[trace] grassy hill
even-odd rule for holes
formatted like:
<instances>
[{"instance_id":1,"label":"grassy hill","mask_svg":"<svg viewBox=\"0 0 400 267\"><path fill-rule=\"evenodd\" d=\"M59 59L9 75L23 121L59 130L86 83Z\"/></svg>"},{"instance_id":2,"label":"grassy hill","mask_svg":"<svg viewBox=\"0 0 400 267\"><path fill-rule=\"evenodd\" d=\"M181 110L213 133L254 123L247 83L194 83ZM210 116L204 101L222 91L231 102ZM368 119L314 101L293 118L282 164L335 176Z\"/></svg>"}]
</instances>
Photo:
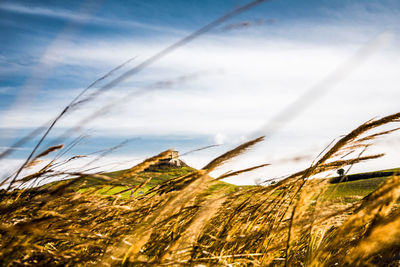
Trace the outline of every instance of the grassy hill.
<instances>
[{"instance_id":1,"label":"grassy hill","mask_svg":"<svg viewBox=\"0 0 400 267\"><path fill-rule=\"evenodd\" d=\"M125 178L124 183L135 186L137 186L148 181L143 187L132 195L131 193L130 186L112 185L105 185L104 181L86 176L79 184L74 186L74 189L81 193L97 188L96 191L99 194L108 196L117 195L122 198L127 198L141 195L158 185L171 179L186 175L197 170L188 166L178 167L172 166L168 168L153 168L150 170L139 173L133 177ZM372 192L381 184L396 172L400 170L400 168L391 169L346 175L343 181L339 181L343 178L339 177L328 178L331 183L321 199L326 200L338 200L348 202L353 202L366 196ZM221 181L216 181L209 189L209 193L223 191L226 193L240 190L243 186L241 187ZM112 178L120 177L127 169L102 174Z\"/></svg>"},{"instance_id":2,"label":"grassy hill","mask_svg":"<svg viewBox=\"0 0 400 267\"><path fill-rule=\"evenodd\" d=\"M125 199L142 195L159 185L169 180L187 175L198 170L186 165L181 167L171 166L167 168L165 166L161 168L154 167L149 170L145 170L130 177L126 177L116 183L107 181L93 177L84 177L77 183L70 187L72 189L80 193L90 192L92 191L98 194L108 196L116 196ZM214 181L207 191L208 194L219 193L230 193L241 189L241 187L222 181ZM127 169L126 169L116 171L102 174L102 176L106 176L116 180L129 170ZM58 185L66 181L62 181L60 182L55 182L42 186L45 188ZM135 190L136 186L141 188L139 190Z\"/></svg>"},{"instance_id":3,"label":"grassy hill","mask_svg":"<svg viewBox=\"0 0 400 267\"><path fill-rule=\"evenodd\" d=\"M353 181L343 182L342 183L330 184L327 190L324 195L324 199L333 200L343 200L347 202L353 202L362 198L366 196L375 190L381 184L386 181L389 177L375 177L371 178Z\"/></svg>"},{"instance_id":4,"label":"grassy hill","mask_svg":"<svg viewBox=\"0 0 400 267\"><path fill-rule=\"evenodd\" d=\"M347 202L353 202L366 196L375 190L380 185L396 173L400 171L400 167L391 169L369 172L360 173L348 175L344 177L336 177L330 178L330 184L327 190L324 195L324 199L333 200L343 200Z\"/></svg>"}]
</instances>

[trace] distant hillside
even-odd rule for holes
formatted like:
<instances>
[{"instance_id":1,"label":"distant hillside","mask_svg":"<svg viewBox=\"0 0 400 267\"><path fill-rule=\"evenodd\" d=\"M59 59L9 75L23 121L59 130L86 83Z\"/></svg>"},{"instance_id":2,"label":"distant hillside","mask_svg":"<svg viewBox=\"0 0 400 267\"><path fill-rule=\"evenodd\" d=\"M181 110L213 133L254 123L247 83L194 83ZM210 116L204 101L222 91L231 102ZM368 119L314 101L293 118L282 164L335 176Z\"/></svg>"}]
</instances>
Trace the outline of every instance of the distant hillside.
<instances>
[{"instance_id":1,"label":"distant hillside","mask_svg":"<svg viewBox=\"0 0 400 267\"><path fill-rule=\"evenodd\" d=\"M154 187L174 178L181 177L197 171L196 169L189 166L182 161L181 162L180 166L173 165L163 162L151 166L145 170L130 177L124 177L121 181L120 177L130 169L125 169L101 174L102 177L107 177L111 178L110 181L98 178L97 176L81 178L79 182L68 188L82 193L93 190L102 195L106 195L110 196L114 195L118 195L123 198L127 198L144 194ZM226 192L224 193L233 192L240 189L241 187L221 181L214 181L212 186L208 189L210 193L216 190ZM46 188L59 185L68 181L69 180L63 180L43 185L42 188ZM141 189L136 191L131 188L136 186ZM116 178L116 182L112 181Z\"/></svg>"},{"instance_id":2,"label":"distant hillside","mask_svg":"<svg viewBox=\"0 0 400 267\"><path fill-rule=\"evenodd\" d=\"M335 183L345 182L354 181L358 180L375 178L388 177L392 176L397 173L400 172L400 168L396 168L394 169L390 169L378 171L368 172L363 173L353 174L342 176L334 177L330 179L330 183L334 184Z\"/></svg>"},{"instance_id":3,"label":"distant hillside","mask_svg":"<svg viewBox=\"0 0 400 267\"><path fill-rule=\"evenodd\" d=\"M322 197L325 200L332 200L350 202L354 202L368 195L374 191L390 177L394 175L400 171L400 168L396 168L394 169L390 169L370 172L360 173L342 176L334 177L329 180L330 184L326 191Z\"/></svg>"},{"instance_id":4,"label":"distant hillside","mask_svg":"<svg viewBox=\"0 0 400 267\"><path fill-rule=\"evenodd\" d=\"M326 200L343 200L347 202L352 202L365 196L372 192L389 177L399 171L400 169L389 169L370 172L353 174L345 176L344 180L340 181L342 177L334 177L329 180L331 184L322 197ZM132 185L139 185L148 181L148 183L138 191L134 193L134 197L145 193L156 186L164 182L177 177L183 176L195 171L195 169L182 162L181 166L170 165L163 163L154 165L133 177L125 178L123 182ZM119 195L123 198L128 198L133 196L128 186L117 186L107 185L98 190L98 194L109 195ZM75 186L75 190L81 192L85 192L103 184L105 182L96 178L87 177L82 182ZM238 186L221 181L215 181L213 186L209 189L210 191L221 190L226 193L236 191L243 187ZM112 178L119 177L128 170L126 169L102 174Z\"/></svg>"}]
</instances>

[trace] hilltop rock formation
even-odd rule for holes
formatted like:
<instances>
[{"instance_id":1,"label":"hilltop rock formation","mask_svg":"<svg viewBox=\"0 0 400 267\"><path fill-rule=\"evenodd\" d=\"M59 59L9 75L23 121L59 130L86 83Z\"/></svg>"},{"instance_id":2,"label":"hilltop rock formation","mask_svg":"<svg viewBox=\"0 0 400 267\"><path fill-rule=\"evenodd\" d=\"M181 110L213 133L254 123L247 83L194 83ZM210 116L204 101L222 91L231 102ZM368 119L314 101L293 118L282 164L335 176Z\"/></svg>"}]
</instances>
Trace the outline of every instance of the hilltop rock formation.
<instances>
[{"instance_id":1,"label":"hilltop rock formation","mask_svg":"<svg viewBox=\"0 0 400 267\"><path fill-rule=\"evenodd\" d=\"M184 167L188 167L188 165L186 163L179 159L179 152L175 150L173 150L172 152L171 150L170 156L169 158L161 160L160 162L151 166L144 170L147 171L156 171L162 169L167 169L173 167L177 168Z\"/></svg>"}]
</instances>

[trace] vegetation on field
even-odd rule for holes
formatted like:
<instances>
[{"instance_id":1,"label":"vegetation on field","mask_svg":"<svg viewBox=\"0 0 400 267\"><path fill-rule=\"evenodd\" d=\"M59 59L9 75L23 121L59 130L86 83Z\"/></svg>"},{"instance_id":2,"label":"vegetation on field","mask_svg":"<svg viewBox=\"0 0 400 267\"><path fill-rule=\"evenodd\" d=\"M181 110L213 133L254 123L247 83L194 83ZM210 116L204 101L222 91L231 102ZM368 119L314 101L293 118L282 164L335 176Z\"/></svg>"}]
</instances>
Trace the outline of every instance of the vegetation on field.
<instances>
[{"instance_id":1,"label":"vegetation on field","mask_svg":"<svg viewBox=\"0 0 400 267\"><path fill-rule=\"evenodd\" d=\"M375 177L377 178L372 178L354 181L345 182L337 184L330 184L327 190L324 195L325 199L336 200L355 201L360 199L366 196L371 193L375 190L383 183L389 178L387 177Z\"/></svg>"},{"instance_id":2,"label":"vegetation on field","mask_svg":"<svg viewBox=\"0 0 400 267\"><path fill-rule=\"evenodd\" d=\"M265 164L224 174L213 179L207 174L262 141L263 137L248 141L212 160L200 170L187 167L160 169L150 168L169 156L170 151L163 152L129 169L112 173L94 174L59 172L71 178L39 187L4 190L1 195L1 248L0 257L4 265L39 265L94 264L134 266L147 265L227 265L232 264L265 266L338 265L353 265L368 264L385 266L398 264L398 243L400 216L397 202L400 196L400 178L395 174L389 177L330 184L328 179L311 179L317 174L380 157L380 154L343 159L343 155L356 148L362 149L371 142L368 131L399 120L400 112L380 119L375 119L363 124L333 144L307 169L296 173L268 186L237 187L218 180L264 166ZM38 172L18 179L14 183L26 183L51 177L58 172L53 162Z\"/></svg>"},{"instance_id":3,"label":"vegetation on field","mask_svg":"<svg viewBox=\"0 0 400 267\"><path fill-rule=\"evenodd\" d=\"M170 158L172 150L167 150L127 169L108 173L65 169L66 164L84 155L78 155L66 159L60 156L78 143L80 138L66 146L60 145L51 146L39 153L39 148L58 120L71 110L83 103L91 101L123 80L139 72L167 54L241 12L262 2L255 0L228 13L144 61L106 85L97 89L88 97L82 99L82 95L99 81L108 77L113 71L100 78L84 90L46 127L30 133L0 155L1 160L21 144L43 132L43 134L26 160L13 174L0 181L0 215L0 263L4 266L249 266L398 266L400 262L400 210L398 206L400 195L400 180L399 169L370 173L350 175L345 173L355 164L380 158L385 154L365 154L376 138L388 135L399 129L395 127L400 121L400 112L369 120L333 142L321 152L307 168L287 176L269 180L254 186L237 186L226 183L224 179L268 166L263 164L225 173L217 177L209 176L212 172L264 141L264 136L245 141L236 147L212 159L203 168L195 169L188 166L160 168L161 163ZM307 102L297 101L298 106L284 111L277 119L285 118ZM28 171L42 160L46 163L38 171ZM340 170L339 177L323 179ZM103 112L95 113L87 117L89 121Z\"/></svg>"}]
</instances>

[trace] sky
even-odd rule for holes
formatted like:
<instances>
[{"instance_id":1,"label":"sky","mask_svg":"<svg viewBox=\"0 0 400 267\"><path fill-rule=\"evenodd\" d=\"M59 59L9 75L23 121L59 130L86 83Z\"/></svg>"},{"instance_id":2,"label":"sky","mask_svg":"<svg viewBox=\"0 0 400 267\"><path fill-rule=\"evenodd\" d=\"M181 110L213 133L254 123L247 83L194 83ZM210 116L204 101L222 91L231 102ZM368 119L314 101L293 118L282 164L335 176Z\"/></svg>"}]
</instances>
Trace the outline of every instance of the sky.
<instances>
[{"instance_id":1,"label":"sky","mask_svg":"<svg viewBox=\"0 0 400 267\"><path fill-rule=\"evenodd\" d=\"M124 143L121 147L101 158L97 163L104 170L113 170L128 167L166 149L173 148L182 153L215 144L219 146L183 156L183 160L193 167L200 168L213 158L243 142L259 135L266 135L266 140L252 150L219 169L215 174L266 163L271 165L253 173L232 178L227 181L239 184L251 184L257 181L285 175L310 165L312 161L331 141L370 119L398 112L400 55L400 4L397 0L371 1L310 1L278 0L266 1L226 21L202 35L158 59L145 68L110 87L105 87L109 82L144 62L149 58L221 16L249 2L244 0L162 1L4 1L0 2L0 147L3 151L34 129L54 119L73 98L94 81L126 61L131 60L85 94L84 98L99 89L109 88L92 100L83 102L59 121L39 150L61 142L67 145L80 136L84 136L81 142L70 150L64 157L92 153ZM352 171L363 171L399 167L399 134L393 134L376 142L370 152L387 152L383 159L353 167ZM0 173L3 177L29 155L40 135L0 161ZM78 168L85 163L83 159L72 163L71 167Z\"/></svg>"}]
</instances>

